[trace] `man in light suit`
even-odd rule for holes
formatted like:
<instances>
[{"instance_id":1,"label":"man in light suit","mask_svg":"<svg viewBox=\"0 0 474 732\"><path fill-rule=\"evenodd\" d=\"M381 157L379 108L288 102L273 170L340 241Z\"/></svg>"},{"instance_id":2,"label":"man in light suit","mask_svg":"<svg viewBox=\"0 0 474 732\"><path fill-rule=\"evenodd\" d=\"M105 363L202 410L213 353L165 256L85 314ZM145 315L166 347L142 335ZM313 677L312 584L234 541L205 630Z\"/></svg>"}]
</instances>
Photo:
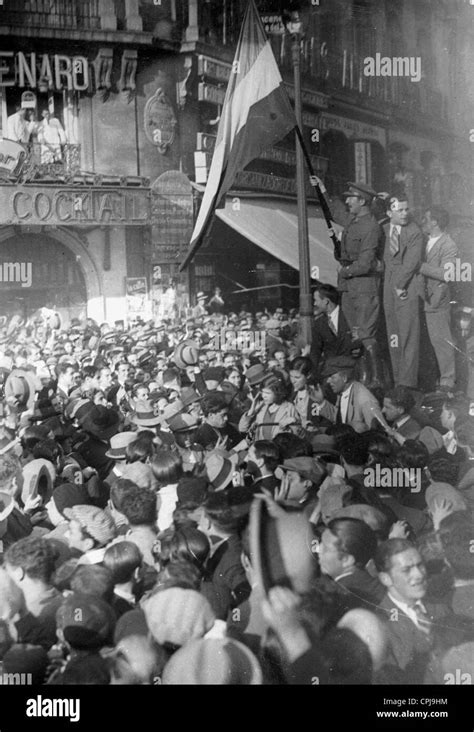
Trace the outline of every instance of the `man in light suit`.
<instances>
[{"instance_id":1,"label":"man in light suit","mask_svg":"<svg viewBox=\"0 0 474 732\"><path fill-rule=\"evenodd\" d=\"M324 414L334 422L348 424L357 432L361 433L371 429L374 419L388 427L376 398L362 383L354 380L354 373L355 361L347 356L340 356L328 360L322 375L327 381L329 386L337 396L336 406L324 402L325 410ZM323 399L321 390L319 396Z\"/></svg>"},{"instance_id":2,"label":"man in light suit","mask_svg":"<svg viewBox=\"0 0 474 732\"><path fill-rule=\"evenodd\" d=\"M450 267L454 270L458 253L457 246L446 232L449 221L449 214L440 207L432 206L425 214L423 220L423 231L428 237L421 264L419 281L420 295L423 301L428 334L434 350L440 371L440 387L448 390L453 388L455 384L455 356L454 349L448 342L453 342L450 324L450 292L448 278Z\"/></svg>"},{"instance_id":3,"label":"man in light suit","mask_svg":"<svg viewBox=\"0 0 474 732\"><path fill-rule=\"evenodd\" d=\"M384 227L385 239L384 261L385 271L383 296L385 316L394 383L416 389L418 382L419 345L420 343L419 292L417 273L421 262L423 238L421 229L414 223L408 220L408 201L391 196L387 203L387 212L391 222Z\"/></svg>"}]
</instances>

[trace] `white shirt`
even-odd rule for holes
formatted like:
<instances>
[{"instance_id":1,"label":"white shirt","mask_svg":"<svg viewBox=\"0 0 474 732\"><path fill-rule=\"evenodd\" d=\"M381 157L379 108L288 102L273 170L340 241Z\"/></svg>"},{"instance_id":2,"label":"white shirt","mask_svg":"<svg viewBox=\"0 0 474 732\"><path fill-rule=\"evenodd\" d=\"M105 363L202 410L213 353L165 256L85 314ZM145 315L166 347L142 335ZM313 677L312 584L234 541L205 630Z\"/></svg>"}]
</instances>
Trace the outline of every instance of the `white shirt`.
<instances>
[{"instance_id":1,"label":"white shirt","mask_svg":"<svg viewBox=\"0 0 474 732\"><path fill-rule=\"evenodd\" d=\"M355 570L355 567L352 568L342 573L333 579L336 581L336 582L345 577L353 574Z\"/></svg>"},{"instance_id":2,"label":"white shirt","mask_svg":"<svg viewBox=\"0 0 474 732\"><path fill-rule=\"evenodd\" d=\"M101 564L103 561L107 547L102 547L90 550L84 553L79 559L78 564L82 565L85 564Z\"/></svg>"},{"instance_id":3,"label":"white shirt","mask_svg":"<svg viewBox=\"0 0 474 732\"><path fill-rule=\"evenodd\" d=\"M172 525L173 519L173 514L178 501L177 490L177 484L170 484L159 489L159 497L161 501L158 515L157 524L159 531L164 531Z\"/></svg>"},{"instance_id":4,"label":"white shirt","mask_svg":"<svg viewBox=\"0 0 474 732\"><path fill-rule=\"evenodd\" d=\"M304 389L297 392L294 403L297 411L304 425L306 424L307 420L307 413L308 409L309 395L306 389Z\"/></svg>"},{"instance_id":5,"label":"white shirt","mask_svg":"<svg viewBox=\"0 0 474 732\"><path fill-rule=\"evenodd\" d=\"M429 237L426 247L426 254L428 254L434 245L438 240L440 237L441 239L441 235L434 237Z\"/></svg>"},{"instance_id":6,"label":"white shirt","mask_svg":"<svg viewBox=\"0 0 474 732\"><path fill-rule=\"evenodd\" d=\"M341 394L340 404L341 422L346 423L348 408L349 400L352 388L352 382Z\"/></svg>"},{"instance_id":7,"label":"white shirt","mask_svg":"<svg viewBox=\"0 0 474 732\"><path fill-rule=\"evenodd\" d=\"M332 312L331 314L328 314L328 318L331 322L336 334L338 333L339 308L339 306L336 306L336 307Z\"/></svg>"},{"instance_id":8,"label":"white shirt","mask_svg":"<svg viewBox=\"0 0 474 732\"><path fill-rule=\"evenodd\" d=\"M394 230L396 231L399 237L400 237L401 231L401 226L399 225L395 225L391 224L390 227L390 238L393 234Z\"/></svg>"},{"instance_id":9,"label":"white shirt","mask_svg":"<svg viewBox=\"0 0 474 732\"><path fill-rule=\"evenodd\" d=\"M457 442L456 437L454 431L449 431L442 436L442 437L445 448L448 453L454 455L457 450Z\"/></svg>"},{"instance_id":10,"label":"white shirt","mask_svg":"<svg viewBox=\"0 0 474 732\"><path fill-rule=\"evenodd\" d=\"M135 596L131 592L116 585L114 589L114 594L121 598L125 600L132 605L136 605L136 600Z\"/></svg>"},{"instance_id":11,"label":"white shirt","mask_svg":"<svg viewBox=\"0 0 474 732\"><path fill-rule=\"evenodd\" d=\"M394 428L397 430L402 426L410 419L410 415L407 415L394 423Z\"/></svg>"}]
</instances>

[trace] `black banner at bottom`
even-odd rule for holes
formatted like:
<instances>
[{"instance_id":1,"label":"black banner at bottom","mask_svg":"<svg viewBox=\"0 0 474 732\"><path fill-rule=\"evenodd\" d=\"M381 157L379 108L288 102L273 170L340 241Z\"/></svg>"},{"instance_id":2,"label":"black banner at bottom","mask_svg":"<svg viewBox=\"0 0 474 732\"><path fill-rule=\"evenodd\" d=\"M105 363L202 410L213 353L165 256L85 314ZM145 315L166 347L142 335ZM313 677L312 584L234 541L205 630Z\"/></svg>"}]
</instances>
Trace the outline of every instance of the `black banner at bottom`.
<instances>
[{"instance_id":1,"label":"black banner at bottom","mask_svg":"<svg viewBox=\"0 0 474 732\"><path fill-rule=\"evenodd\" d=\"M263 714L266 728L275 719L282 723L283 715L298 725L299 730L307 724L311 730L330 719L332 728L351 731L358 726L365 730L378 729L441 729L471 732L474 728L473 696L471 685L456 685L413 687L395 686L352 686L222 687L217 690L209 687L113 686L0 686L0 732L25 732L39 730L92 730L104 727L122 729L125 724L134 726L134 730L157 728L172 716L179 727L188 722L216 725L222 728L232 723L240 726L256 722Z\"/></svg>"}]
</instances>

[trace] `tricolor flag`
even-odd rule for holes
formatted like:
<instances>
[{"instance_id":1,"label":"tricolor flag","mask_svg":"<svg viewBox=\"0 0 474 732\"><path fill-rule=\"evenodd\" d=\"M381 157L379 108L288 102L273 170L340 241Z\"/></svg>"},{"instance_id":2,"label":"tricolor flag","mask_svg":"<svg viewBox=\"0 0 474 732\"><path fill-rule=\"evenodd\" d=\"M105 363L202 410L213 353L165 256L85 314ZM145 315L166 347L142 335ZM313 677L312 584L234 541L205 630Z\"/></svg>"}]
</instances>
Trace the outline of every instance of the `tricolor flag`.
<instances>
[{"instance_id":1,"label":"tricolor flag","mask_svg":"<svg viewBox=\"0 0 474 732\"><path fill-rule=\"evenodd\" d=\"M296 126L297 122L272 51L253 0L249 0L238 43L221 115L214 152L205 191L187 255L179 268L183 270L199 247L207 225L213 212L231 186L238 172L242 171L248 163L285 136Z\"/></svg>"}]
</instances>

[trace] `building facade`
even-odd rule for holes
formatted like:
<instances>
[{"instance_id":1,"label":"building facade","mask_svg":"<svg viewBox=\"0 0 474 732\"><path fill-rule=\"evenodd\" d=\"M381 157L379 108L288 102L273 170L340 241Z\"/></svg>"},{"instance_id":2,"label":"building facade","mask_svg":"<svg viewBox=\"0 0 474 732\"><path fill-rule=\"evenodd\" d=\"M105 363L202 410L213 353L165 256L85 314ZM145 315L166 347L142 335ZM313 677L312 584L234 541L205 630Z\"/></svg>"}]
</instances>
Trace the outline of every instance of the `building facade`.
<instances>
[{"instance_id":1,"label":"building facade","mask_svg":"<svg viewBox=\"0 0 474 732\"><path fill-rule=\"evenodd\" d=\"M292 94L293 66L290 37L285 32L280 13L282 8L299 8L304 31L301 47L303 134L317 172L325 182L335 220L343 224L346 217L340 196L350 179L365 182L378 191L404 192L418 221L427 205L440 204L451 214L452 232L460 247L463 259L472 263L473 207L472 177L474 170L473 146L469 133L474 112L470 71L473 59L473 6L466 0L335 0L329 3L305 1L294 3L255 0L291 98ZM192 67L196 69L191 96L198 109L199 128L196 140L195 178L203 183L239 30L246 2L213 0L188 4L196 10L197 36ZM261 302L270 302L270 286L278 282L296 286L297 242L295 226L290 241L281 217L274 220L274 257L270 256L262 235L259 255L252 256L242 234L252 242L252 223L247 226L241 210L234 214L230 195L224 213L218 211L212 242L196 256L196 268L209 277L224 240L230 242L241 279L233 278L248 286L268 285L269 289L260 293ZM265 223L277 207L284 217L295 216L294 189L295 164L294 139L291 134L261 160L254 161L236 181L234 190L279 196L279 203L260 202L260 207L270 212L261 216L259 232L265 235ZM311 264L317 278L335 282L335 267L319 213L309 208ZM293 248L294 256L281 260L284 247ZM224 262L220 266L228 285L231 275ZM280 227L287 239L279 238ZM470 300L471 287L464 294ZM375 62L372 70L367 59ZM307 200L315 200L310 191Z\"/></svg>"},{"instance_id":2,"label":"building facade","mask_svg":"<svg viewBox=\"0 0 474 732\"><path fill-rule=\"evenodd\" d=\"M194 292L221 285L229 302L236 306L297 302L297 223L295 193L295 147L292 133L239 175L192 265L184 274L177 271L188 245L207 174L246 0L3 0L0 18L0 235L2 243L0 302L3 312L26 315L44 305L59 310L65 320L86 315L99 321L159 315L163 293L172 282L183 309ZM473 58L471 35L473 8L467 0L341 0L318 4L309 0L299 3L305 32L301 45L303 132L317 174L325 181L334 217L343 225L346 213L340 196L348 180L359 179L380 191L404 189L416 216L430 203L441 203L451 212L459 245L472 257L473 92L468 82ZM312 275L317 279L335 282L335 262L321 213L309 187L308 206ZM280 20L281 2L255 0L291 98L294 94L290 40ZM411 76L367 75L366 59L379 57L420 59ZM31 263L32 283L22 282L14 264Z\"/></svg>"},{"instance_id":3,"label":"building facade","mask_svg":"<svg viewBox=\"0 0 474 732\"><path fill-rule=\"evenodd\" d=\"M180 170L180 84L186 74L177 43L168 32L169 23L161 22L167 11L152 3L72 0L60 0L56 2L4 0L0 17L0 237L2 245L0 304L3 313L29 316L37 307L46 306L59 311L66 322L73 317L91 317L100 322L155 314L165 274L173 270L193 227L193 191L188 178ZM32 283L20 282L14 265L31 264ZM187 293L187 276L179 292Z\"/></svg>"}]
</instances>

